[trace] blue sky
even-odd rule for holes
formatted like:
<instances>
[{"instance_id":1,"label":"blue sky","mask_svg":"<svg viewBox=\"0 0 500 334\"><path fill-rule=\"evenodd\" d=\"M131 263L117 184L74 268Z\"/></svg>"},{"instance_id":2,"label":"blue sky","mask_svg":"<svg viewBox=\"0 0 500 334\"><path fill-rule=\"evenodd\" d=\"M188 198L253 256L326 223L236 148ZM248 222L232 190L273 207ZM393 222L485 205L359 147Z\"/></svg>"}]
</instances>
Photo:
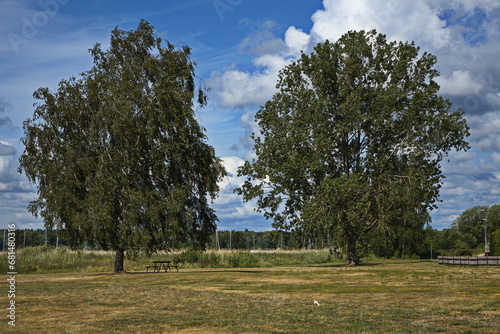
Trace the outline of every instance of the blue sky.
<instances>
[{"instance_id":1,"label":"blue sky","mask_svg":"<svg viewBox=\"0 0 500 334\"><path fill-rule=\"evenodd\" d=\"M387 35L389 40L414 41L423 50L437 55L441 93L457 107L463 107L471 132L470 142L472 149L467 152L452 152L443 164L444 181L439 209L432 212L432 227L439 229L446 228L463 210L476 205L500 204L500 35L500 2L488 0L424 0L414 1L392 0L289 0L285 1L241 0L149 0L143 1L3 0L0 6L0 229L13 222L20 228L39 228L43 224L26 211L26 207L36 194L36 187L16 172L18 156L22 153L22 122L33 114L32 94L39 86L55 89L60 80L90 69L92 60L87 50L97 42L107 46L111 29L117 26L124 30L135 29L141 18L154 24L158 35L174 44L190 46L198 65L196 73L212 88L208 107L196 111L200 123L206 127L209 140L229 172L229 176L221 184L221 194L214 204L220 220L219 229L271 230L271 223L253 210L253 203L245 203L231 191L243 181L236 176L237 167L252 156L250 134L258 129L253 119L255 112L274 94L278 71L303 52L310 53L315 44L326 39L335 40L348 30L375 29Z\"/></svg>"}]
</instances>

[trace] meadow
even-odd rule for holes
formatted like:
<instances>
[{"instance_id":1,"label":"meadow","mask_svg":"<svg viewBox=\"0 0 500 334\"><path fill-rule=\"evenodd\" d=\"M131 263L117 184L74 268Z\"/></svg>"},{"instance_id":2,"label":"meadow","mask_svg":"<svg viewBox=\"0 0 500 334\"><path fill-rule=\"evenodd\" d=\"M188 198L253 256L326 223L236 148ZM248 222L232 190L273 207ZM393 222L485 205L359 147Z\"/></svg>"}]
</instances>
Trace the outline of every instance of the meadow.
<instances>
[{"instance_id":1,"label":"meadow","mask_svg":"<svg viewBox=\"0 0 500 334\"><path fill-rule=\"evenodd\" d=\"M30 268L25 263L31 262L20 253L18 263L32 269L30 273L18 270L16 299L16 328L9 327L5 316L0 325L0 333L348 333L500 333L500 267L487 267L441 266L431 260L396 260L366 259L359 267L344 267L340 261L330 259L328 251L252 253L248 252L194 253L155 255L162 258L177 256L181 266L178 273L145 273L145 265L151 260L140 256L126 261L127 274L111 274L112 254L97 252L85 253L47 251L44 257L65 257L64 262L44 270L43 256L33 254L32 263L39 262ZM2 280L1 288L6 294L7 284ZM229 267L249 264L253 267ZM75 269L71 261L80 267Z\"/></svg>"}]
</instances>

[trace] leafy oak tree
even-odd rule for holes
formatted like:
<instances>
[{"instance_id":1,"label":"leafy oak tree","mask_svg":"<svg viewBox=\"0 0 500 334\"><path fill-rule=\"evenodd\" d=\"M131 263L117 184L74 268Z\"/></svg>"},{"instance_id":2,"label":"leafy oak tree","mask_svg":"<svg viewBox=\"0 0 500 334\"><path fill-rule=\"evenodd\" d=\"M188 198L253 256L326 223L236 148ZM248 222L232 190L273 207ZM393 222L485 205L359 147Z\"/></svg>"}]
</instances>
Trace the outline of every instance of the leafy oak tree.
<instances>
[{"instance_id":1,"label":"leafy oak tree","mask_svg":"<svg viewBox=\"0 0 500 334\"><path fill-rule=\"evenodd\" d=\"M241 167L239 173L247 176L247 180L237 191L247 200L257 199L258 209L273 220L276 228L320 230L336 236L339 246L343 244L347 265L358 265L357 247L361 241L368 242L372 231L377 228L391 238L398 238L402 228L419 230L429 219L428 210L436 206L443 176L440 167L440 162L451 149L467 149L468 129L461 110L452 111L450 102L438 96L439 86L433 79L439 74L433 67L437 60L433 55L420 52L414 43L388 42L385 36L374 31L350 31L334 43L328 41L318 44L312 54L302 56L281 71L277 86L279 91L255 114L261 133L253 135L255 153L257 158Z\"/></svg>"},{"instance_id":2,"label":"leafy oak tree","mask_svg":"<svg viewBox=\"0 0 500 334\"><path fill-rule=\"evenodd\" d=\"M226 174L212 147L207 144L204 129L197 123L193 107L196 94L194 70L195 63L190 57L190 49L186 47L179 48L155 36L153 27L143 19L135 31L122 31L117 28L112 31L109 50L103 51L98 43L90 51L95 62L92 69L75 77L61 81L56 92L41 87L33 94L38 101L33 118L24 121L24 152L20 158L20 171L38 185L38 197L30 203L29 210L44 219L47 228L56 228L71 245L76 247L86 240L97 241L102 247L116 251L114 272L123 272L124 251L131 248L140 248L150 254L186 241L200 245L204 244L215 229L217 219L214 210L209 207L210 198L215 198L218 192L217 182ZM198 104L205 105L205 89L199 89Z\"/></svg>"}]
</instances>

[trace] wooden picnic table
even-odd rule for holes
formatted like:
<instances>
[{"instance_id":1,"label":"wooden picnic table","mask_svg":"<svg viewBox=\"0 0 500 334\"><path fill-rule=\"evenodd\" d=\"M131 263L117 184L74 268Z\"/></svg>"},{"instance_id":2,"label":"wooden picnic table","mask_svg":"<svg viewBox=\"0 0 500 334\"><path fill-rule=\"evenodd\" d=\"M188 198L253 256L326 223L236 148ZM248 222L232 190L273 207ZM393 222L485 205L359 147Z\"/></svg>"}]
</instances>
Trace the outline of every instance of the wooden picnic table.
<instances>
[{"instance_id":1,"label":"wooden picnic table","mask_svg":"<svg viewBox=\"0 0 500 334\"><path fill-rule=\"evenodd\" d=\"M166 273L169 269L171 272L173 267L174 268L177 270L178 273L178 266L176 265L171 265L172 261L168 260L159 260L155 261L151 261L155 264L151 266L146 266L148 273L149 268L153 268L153 272L157 272L159 273L162 268L162 266Z\"/></svg>"}]
</instances>

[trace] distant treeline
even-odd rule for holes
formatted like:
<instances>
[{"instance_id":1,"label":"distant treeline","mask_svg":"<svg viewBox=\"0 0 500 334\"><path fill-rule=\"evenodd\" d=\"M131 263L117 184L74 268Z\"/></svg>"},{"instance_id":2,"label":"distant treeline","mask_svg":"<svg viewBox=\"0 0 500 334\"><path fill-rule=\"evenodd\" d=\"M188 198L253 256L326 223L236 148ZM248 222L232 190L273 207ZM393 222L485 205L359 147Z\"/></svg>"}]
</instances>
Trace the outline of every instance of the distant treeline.
<instances>
[{"instance_id":1,"label":"distant treeline","mask_svg":"<svg viewBox=\"0 0 500 334\"><path fill-rule=\"evenodd\" d=\"M454 227L442 230L436 230L429 227L423 230L418 238L419 242L410 242L410 238L406 238L402 235L394 240L398 241L389 244L384 240L370 244L365 244L360 247L362 256L374 255L385 258L398 257L435 258L439 255L475 255L481 253L484 249L484 241L480 238L474 238ZM329 249L342 250L330 236L307 236L299 231L270 231L258 232L246 230L238 231L219 231L212 236L204 248L214 250L220 249L225 250L281 249L286 250L309 249ZM16 248L34 247L45 245L55 248L69 245L66 241L57 237L56 231L40 229L26 229L24 230L16 230ZM500 229L496 232L491 231L489 242L491 247L489 255L498 255L500 244ZM79 249L100 250L100 245L92 241L88 241L79 247ZM4 245L3 239L4 235L3 230L0 230L0 246ZM192 248L191 244L185 244L180 248L187 249Z\"/></svg>"},{"instance_id":2,"label":"distant treeline","mask_svg":"<svg viewBox=\"0 0 500 334\"><path fill-rule=\"evenodd\" d=\"M256 232L247 230L243 231L236 231L219 231L211 237L205 248L208 249L246 250L257 249L276 249L280 248L287 249L299 249L303 248L303 242L294 238L292 232L282 232L274 231ZM68 242L58 237L56 230L34 229L21 229L16 231L16 248L35 247L45 245L52 247L68 246ZM100 244L90 240L80 246L81 249L97 250L101 249ZM0 242L3 247L3 228L0 233ZM186 244L179 248L189 248L192 245ZM329 246L323 243L320 248L324 248Z\"/></svg>"},{"instance_id":3,"label":"distant treeline","mask_svg":"<svg viewBox=\"0 0 500 334\"><path fill-rule=\"evenodd\" d=\"M223 249L223 250L282 249L286 250L311 249L340 248L329 236L307 236L299 231L276 231L276 230L260 232L250 231L247 229L243 231L218 231L212 235L208 243L202 248L214 250ZM34 229L26 229L22 230L16 230L16 248L34 247L45 245L52 247L68 246L69 243L58 237L56 230ZM100 245L96 242L90 240L80 246L79 249L96 250L101 250ZM194 246L187 243L178 248L185 249L190 248ZM3 230L1 230L0 241L3 246Z\"/></svg>"},{"instance_id":4,"label":"distant treeline","mask_svg":"<svg viewBox=\"0 0 500 334\"><path fill-rule=\"evenodd\" d=\"M15 230L16 242L16 248L36 247L39 246L46 245L55 247L60 246L67 246L67 243L62 240L59 240L55 231L46 230L42 229L19 229ZM4 229L1 229L0 238L0 246L3 248L0 250L4 251L3 247L7 247L6 243L4 246L4 238L8 230Z\"/></svg>"}]
</instances>

